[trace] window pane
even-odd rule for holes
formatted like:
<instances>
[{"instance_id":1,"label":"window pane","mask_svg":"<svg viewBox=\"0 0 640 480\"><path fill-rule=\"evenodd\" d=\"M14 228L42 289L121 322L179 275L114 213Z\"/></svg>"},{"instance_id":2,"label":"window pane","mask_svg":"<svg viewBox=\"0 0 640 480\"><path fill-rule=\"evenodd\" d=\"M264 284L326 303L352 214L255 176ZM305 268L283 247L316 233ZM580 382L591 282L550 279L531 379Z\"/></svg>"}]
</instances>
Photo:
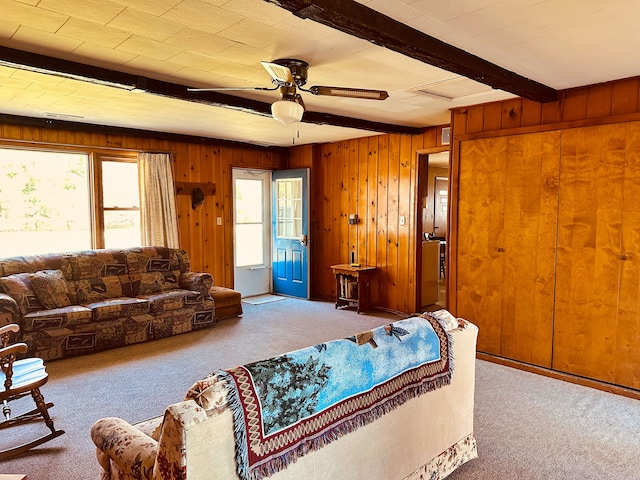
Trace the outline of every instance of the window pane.
<instances>
[{"instance_id":1,"label":"window pane","mask_svg":"<svg viewBox=\"0 0 640 480\"><path fill-rule=\"evenodd\" d=\"M91 248L88 169L88 155L79 153L46 152L26 150L16 150L0 148L0 245L2 245L2 256L23 255L84 249Z\"/></svg>"},{"instance_id":2,"label":"window pane","mask_svg":"<svg viewBox=\"0 0 640 480\"><path fill-rule=\"evenodd\" d=\"M262 223L263 219L262 202L263 204L263 187L262 180L240 179L236 179L236 193L236 223L240 224L247 223Z\"/></svg>"},{"instance_id":3,"label":"window pane","mask_svg":"<svg viewBox=\"0 0 640 480\"><path fill-rule=\"evenodd\" d=\"M121 248L141 245L140 218L140 214L138 210L130 211L110 211L108 210L104 212L105 228L104 232L105 248Z\"/></svg>"},{"instance_id":4,"label":"window pane","mask_svg":"<svg viewBox=\"0 0 640 480\"><path fill-rule=\"evenodd\" d=\"M283 179L277 181L277 185L278 197L277 202L278 206L277 213L277 228L276 235L280 238L299 238L302 234L302 179Z\"/></svg>"},{"instance_id":5,"label":"window pane","mask_svg":"<svg viewBox=\"0 0 640 480\"><path fill-rule=\"evenodd\" d=\"M254 265L260 265L264 264L263 249L263 224L237 224L235 229L236 255L236 266L239 267Z\"/></svg>"},{"instance_id":6,"label":"window pane","mask_svg":"<svg viewBox=\"0 0 640 480\"><path fill-rule=\"evenodd\" d=\"M103 197L103 204L104 208L124 208L139 207L138 167L136 162L106 161L101 161L102 169Z\"/></svg>"}]
</instances>

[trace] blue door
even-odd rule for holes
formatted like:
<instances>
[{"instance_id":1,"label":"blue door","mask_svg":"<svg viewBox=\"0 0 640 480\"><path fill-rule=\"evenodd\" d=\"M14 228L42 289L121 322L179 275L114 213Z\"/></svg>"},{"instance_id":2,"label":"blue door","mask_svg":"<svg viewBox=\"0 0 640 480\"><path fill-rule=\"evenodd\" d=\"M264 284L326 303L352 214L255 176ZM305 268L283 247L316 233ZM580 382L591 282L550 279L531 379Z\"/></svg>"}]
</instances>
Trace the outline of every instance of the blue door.
<instances>
[{"instance_id":1,"label":"blue door","mask_svg":"<svg viewBox=\"0 0 640 480\"><path fill-rule=\"evenodd\" d=\"M272 209L273 254L272 259L273 266L272 271L273 279L272 288L274 293L309 299L308 259L308 169L297 169L295 170L277 171L272 173L272 190L273 194Z\"/></svg>"}]
</instances>

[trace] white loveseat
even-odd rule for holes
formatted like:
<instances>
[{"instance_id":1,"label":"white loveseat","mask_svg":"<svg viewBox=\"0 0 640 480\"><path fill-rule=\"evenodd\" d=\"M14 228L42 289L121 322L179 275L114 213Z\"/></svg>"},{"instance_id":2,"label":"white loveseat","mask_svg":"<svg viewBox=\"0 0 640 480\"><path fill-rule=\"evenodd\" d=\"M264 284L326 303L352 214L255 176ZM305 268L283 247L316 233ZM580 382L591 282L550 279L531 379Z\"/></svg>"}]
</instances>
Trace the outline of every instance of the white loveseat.
<instances>
[{"instance_id":1,"label":"white loveseat","mask_svg":"<svg viewBox=\"0 0 640 480\"><path fill-rule=\"evenodd\" d=\"M476 326L461 319L455 319L447 312L441 309L450 319L442 323L451 338L454 367L449 384L412 398L376 419L302 456L282 470L273 472L269 477L275 480L324 479L400 480L441 479L467 461L477 457L473 425L476 342L478 330ZM112 417L98 420L91 429L91 436L97 447L98 460L103 469L102 480L150 479L157 480L220 480L237 479L234 417L226 399L224 383L209 379L196 383L187 395L188 399L167 407L164 416L133 426L123 420Z\"/></svg>"}]
</instances>

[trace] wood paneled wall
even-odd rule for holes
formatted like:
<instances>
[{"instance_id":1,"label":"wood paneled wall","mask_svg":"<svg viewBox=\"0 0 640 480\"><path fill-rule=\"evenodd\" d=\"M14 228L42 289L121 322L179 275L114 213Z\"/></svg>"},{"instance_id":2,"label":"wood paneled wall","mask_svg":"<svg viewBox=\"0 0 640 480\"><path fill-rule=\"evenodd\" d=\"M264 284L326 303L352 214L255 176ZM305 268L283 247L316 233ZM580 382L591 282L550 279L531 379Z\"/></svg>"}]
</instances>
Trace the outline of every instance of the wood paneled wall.
<instances>
[{"instance_id":1,"label":"wood paneled wall","mask_svg":"<svg viewBox=\"0 0 640 480\"><path fill-rule=\"evenodd\" d=\"M174 155L174 176L176 182L215 183L216 195L206 197L204 204L194 210L191 205L191 189L177 196L177 204L181 245L189 254L193 271L206 271L212 274L216 285L233 287L233 257L232 188L231 171L233 166L270 170L287 168L288 158L286 149L269 149L227 142L213 143L198 143L121 135L103 134L4 124L0 124L0 140L14 142L21 145L46 145L50 147L98 149L119 149L140 151L144 150L170 152ZM222 225L217 225L217 217L222 218Z\"/></svg>"},{"instance_id":2,"label":"wood paneled wall","mask_svg":"<svg viewBox=\"0 0 640 480\"><path fill-rule=\"evenodd\" d=\"M434 127L423 134L414 136L394 135L381 135L321 145L295 147L291 149L290 168L308 167L311 172L311 215L312 297L335 299L335 284L330 265L350 262L352 251L357 262L377 267L375 279L372 285L372 302L376 306L396 311L411 312L416 310L417 247L420 243L421 221L417 216L423 213L418 207L418 152L440 147L439 128ZM360 221L355 225L348 225L349 214L356 214Z\"/></svg>"},{"instance_id":3,"label":"wood paneled wall","mask_svg":"<svg viewBox=\"0 0 640 480\"><path fill-rule=\"evenodd\" d=\"M451 179L450 206L451 210L450 241L450 273L448 277L448 291L456 291L456 259L458 194L457 183L460 151L459 146L461 141L478 138L507 136L517 134L523 134L554 130L563 130L594 125L618 124L640 120L640 76L626 79L561 91L558 102L543 104L519 98L496 102L452 109L451 126ZM456 299L451 297L448 306L455 313L456 311Z\"/></svg>"},{"instance_id":4,"label":"wood paneled wall","mask_svg":"<svg viewBox=\"0 0 640 480\"><path fill-rule=\"evenodd\" d=\"M525 99L517 98L496 102L452 109L452 138L457 135L473 134L525 128L530 129L537 127L547 130L551 127L568 128L596 123L616 123L635 120L640 109L640 77L631 78L562 91L557 102L542 104Z\"/></svg>"}]
</instances>

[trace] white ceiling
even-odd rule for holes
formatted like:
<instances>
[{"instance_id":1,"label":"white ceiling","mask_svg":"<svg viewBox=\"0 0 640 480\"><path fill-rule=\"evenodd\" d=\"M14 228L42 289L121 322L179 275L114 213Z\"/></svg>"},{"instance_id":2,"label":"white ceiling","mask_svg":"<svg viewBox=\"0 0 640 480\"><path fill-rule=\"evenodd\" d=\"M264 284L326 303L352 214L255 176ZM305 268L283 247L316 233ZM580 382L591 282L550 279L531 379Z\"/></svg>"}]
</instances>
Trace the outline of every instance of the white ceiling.
<instances>
[{"instance_id":1,"label":"white ceiling","mask_svg":"<svg viewBox=\"0 0 640 480\"><path fill-rule=\"evenodd\" d=\"M406 126L423 127L449 123L449 108L514 97L509 94L455 75L309 20L303 20L276 5L262 0L1 0L0 45L194 87L271 86L270 77L259 63L285 57L300 58L310 63L308 85L325 85L388 90L390 97L384 101L323 97L302 93L307 110ZM640 75L640 0L362 0L363 4L425 33L514 72L558 90ZM289 145L335 141L377 134L369 131L300 123L286 126L268 117L130 91L0 66L0 113L57 119L233 140L264 145ZM431 83L455 92L458 98L447 100L414 91ZM232 94L271 103L278 98L278 92L238 91Z\"/></svg>"}]
</instances>

